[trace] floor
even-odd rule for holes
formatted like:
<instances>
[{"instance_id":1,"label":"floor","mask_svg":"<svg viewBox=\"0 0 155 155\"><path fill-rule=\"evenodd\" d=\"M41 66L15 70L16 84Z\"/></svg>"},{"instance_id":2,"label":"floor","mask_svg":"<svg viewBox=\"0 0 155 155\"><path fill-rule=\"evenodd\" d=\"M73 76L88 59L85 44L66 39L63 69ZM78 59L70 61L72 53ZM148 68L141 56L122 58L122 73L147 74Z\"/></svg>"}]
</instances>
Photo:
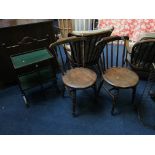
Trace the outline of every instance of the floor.
<instances>
[{"instance_id":1,"label":"floor","mask_svg":"<svg viewBox=\"0 0 155 155\"><path fill-rule=\"evenodd\" d=\"M0 90L0 134L3 135L68 135L119 135L126 135L130 134L134 135L149 134L155 134L155 130L144 127L140 120L138 118L137 112L135 111L131 102L131 90L124 90L120 91L120 95L118 103L118 107L121 112L118 116L112 116L110 112L112 105L112 100L106 93L103 88L98 99L98 103L94 103L94 94L93 89L89 89L82 91L78 91L78 105L79 117L72 117L72 106L70 98L67 93L64 99L59 92L55 88L51 87L45 91L45 97L39 90L34 90L30 92L28 96L31 104L29 108L25 107L18 85L16 85ZM140 95L145 85L142 81L138 87L136 99L136 103L140 100L141 96ZM58 86L61 87L61 82Z\"/></svg>"}]
</instances>

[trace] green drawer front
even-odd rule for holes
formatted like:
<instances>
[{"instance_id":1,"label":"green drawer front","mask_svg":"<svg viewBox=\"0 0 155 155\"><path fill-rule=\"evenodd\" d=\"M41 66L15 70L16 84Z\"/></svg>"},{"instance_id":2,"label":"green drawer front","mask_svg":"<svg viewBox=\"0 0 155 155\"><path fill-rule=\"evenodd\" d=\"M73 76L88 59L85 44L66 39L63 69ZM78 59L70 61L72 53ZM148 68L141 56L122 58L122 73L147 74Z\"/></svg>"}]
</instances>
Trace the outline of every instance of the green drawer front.
<instances>
[{"instance_id":1,"label":"green drawer front","mask_svg":"<svg viewBox=\"0 0 155 155\"><path fill-rule=\"evenodd\" d=\"M36 51L35 51L22 54L16 56L12 56L11 59L15 69L21 68L32 64L35 63L39 62L49 59L53 58L51 57L53 56L49 53L48 49L41 49Z\"/></svg>"}]
</instances>

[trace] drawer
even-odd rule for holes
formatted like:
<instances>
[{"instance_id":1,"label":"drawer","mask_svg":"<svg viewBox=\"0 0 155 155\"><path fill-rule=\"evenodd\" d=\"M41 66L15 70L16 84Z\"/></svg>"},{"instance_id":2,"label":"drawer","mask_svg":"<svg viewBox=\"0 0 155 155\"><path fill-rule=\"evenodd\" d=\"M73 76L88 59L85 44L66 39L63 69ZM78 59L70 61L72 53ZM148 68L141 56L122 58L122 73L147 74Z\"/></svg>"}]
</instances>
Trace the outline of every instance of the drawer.
<instances>
[{"instance_id":1,"label":"drawer","mask_svg":"<svg viewBox=\"0 0 155 155\"><path fill-rule=\"evenodd\" d=\"M52 64L52 59L47 59L49 60L45 60L40 62L25 66L21 68L19 68L15 70L16 72L16 74L20 75L24 73L25 74L32 72L34 72L38 70L42 70L40 69L44 68L48 66L51 66L52 67L53 62Z\"/></svg>"}]
</instances>

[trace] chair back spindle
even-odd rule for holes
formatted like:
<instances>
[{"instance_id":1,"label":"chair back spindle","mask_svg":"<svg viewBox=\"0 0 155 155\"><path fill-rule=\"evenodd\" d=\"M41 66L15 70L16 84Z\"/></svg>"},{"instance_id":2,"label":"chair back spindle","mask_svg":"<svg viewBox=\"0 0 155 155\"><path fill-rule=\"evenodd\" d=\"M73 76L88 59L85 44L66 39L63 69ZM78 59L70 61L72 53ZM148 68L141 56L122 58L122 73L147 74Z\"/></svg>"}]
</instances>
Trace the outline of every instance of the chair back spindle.
<instances>
[{"instance_id":1,"label":"chair back spindle","mask_svg":"<svg viewBox=\"0 0 155 155\"><path fill-rule=\"evenodd\" d=\"M83 32L75 32L69 33L69 37L74 36L79 37L83 37L87 38L87 39L82 46L83 46L83 51L84 51L80 58L81 60L80 64L78 64L82 66L85 65L85 67L90 67L97 64L98 63L99 55L100 57L100 52L97 52L95 51L97 42L98 42L102 39L108 36L110 36L113 30L113 28L110 30L105 31L101 30L97 30L92 32L87 31L82 33Z\"/></svg>"},{"instance_id":2,"label":"chair back spindle","mask_svg":"<svg viewBox=\"0 0 155 155\"><path fill-rule=\"evenodd\" d=\"M104 71L110 68L115 67L124 67L128 65L127 60L128 53L127 50L126 43L128 40L129 39L128 36L118 37L120 36L110 36L112 37L107 37L103 39L99 42L98 42L97 46L97 50L99 50L101 54L101 56L99 62L103 71Z\"/></svg>"},{"instance_id":3,"label":"chair back spindle","mask_svg":"<svg viewBox=\"0 0 155 155\"><path fill-rule=\"evenodd\" d=\"M51 44L49 47L51 51L51 52L55 54L58 62L59 64L59 66L63 75L67 72L66 71L72 67L73 68L77 66L78 67L83 67L85 66L84 62L80 61L83 59L81 59L83 52L83 48L82 48L84 43L86 40L86 38L84 37L67 37L69 38L61 39L60 39L56 42ZM68 54L65 47L67 45L69 45L71 49L71 59L68 58ZM67 62L67 60L71 60L69 62L69 64L65 62ZM77 64L75 65L70 65L72 64Z\"/></svg>"}]
</instances>

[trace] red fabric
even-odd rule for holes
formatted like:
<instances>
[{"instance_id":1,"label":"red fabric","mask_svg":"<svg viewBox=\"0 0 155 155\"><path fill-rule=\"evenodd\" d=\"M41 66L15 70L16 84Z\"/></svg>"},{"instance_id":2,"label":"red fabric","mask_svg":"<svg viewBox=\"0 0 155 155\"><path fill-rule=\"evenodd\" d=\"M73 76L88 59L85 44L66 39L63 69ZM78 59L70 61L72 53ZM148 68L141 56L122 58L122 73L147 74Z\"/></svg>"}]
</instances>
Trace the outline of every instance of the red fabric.
<instances>
[{"instance_id":1,"label":"red fabric","mask_svg":"<svg viewBox=\"0 0 155 155\"><path fill-rule=\"evenodd\" d=\"M141 33L146 32L155 32L155 19L100 19L99 22L98 28L99 26L99 28L103 28L109 26L114 26L114 30L112 34L113 35L128 35L130 39L130 40L135 41L137 41L138 38Z\"/></svg>"}]
</instances>

